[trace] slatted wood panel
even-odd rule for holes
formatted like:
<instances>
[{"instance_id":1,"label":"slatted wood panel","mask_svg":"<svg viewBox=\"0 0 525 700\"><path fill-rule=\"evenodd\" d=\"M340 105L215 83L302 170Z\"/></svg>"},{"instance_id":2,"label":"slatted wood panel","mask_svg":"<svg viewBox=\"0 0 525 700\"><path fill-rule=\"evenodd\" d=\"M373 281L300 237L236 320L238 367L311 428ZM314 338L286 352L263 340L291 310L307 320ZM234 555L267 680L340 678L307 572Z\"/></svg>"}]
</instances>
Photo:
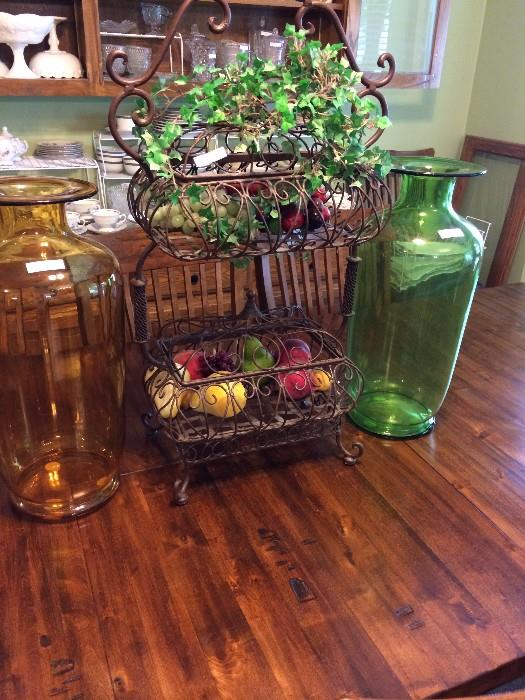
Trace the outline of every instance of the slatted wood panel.
<instances>
[{"instance_id":1,"label":"slatted wood panel","mask_svg":"<svg viewBox=\"0 0 525 700\"><path fill-rule=\"evenodd\" d=\"M247 269L239 269L227 262L192 263L183 265L175 260L169 260L170 265L147 270L145 272L149 322L152 335L156 334L163 325L174 319L209 317L241 313L246 301L246 289L255 289L255 274L253 264ZM133 338L133 293L130 279L134 276L134 272L124 273L128 339Z\"/></svg>"},{"instance_id":2,"label":"slatted wood panel","mask_svg":"<svg viewBox=\"0 0 525 700\"><path fill-rule=\"evenodd\" d=\"M341 325L340 305L343 292L348 254L348 248L319 249L306 253L287 253L261 259L258 263L261 267L259 293L263 305L268 308L276 308L282 306L297 305L302 307L309 317L320 322L329 330L334 330Z\"/></svg>"}]
</instances>

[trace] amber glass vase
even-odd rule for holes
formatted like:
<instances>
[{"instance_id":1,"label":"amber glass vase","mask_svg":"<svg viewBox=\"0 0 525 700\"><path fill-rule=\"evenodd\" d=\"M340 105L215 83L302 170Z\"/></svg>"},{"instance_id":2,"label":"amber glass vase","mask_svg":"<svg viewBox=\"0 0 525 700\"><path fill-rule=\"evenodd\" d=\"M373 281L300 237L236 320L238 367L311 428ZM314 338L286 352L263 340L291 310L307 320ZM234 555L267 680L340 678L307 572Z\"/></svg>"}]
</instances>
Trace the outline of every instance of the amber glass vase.
<instances>
[{"instance_id":1,"label":"amber glass vase","mask_svg":"<svg viewBox=\"0 0 525 700\"><path fill-rule=\"evenodd\" d=\"M94 196L95 189L90 183L53 178L3 177L0 183L0 471L12 501L22 512L48 520L55 520L84 514L107 500L118 488L118 470L123 441L123 385L124 381L123 340L124 336L122 286L116 259L106 248L78 237L67 226L64 208L66 202Z\"/></svg>"}]
</instances>

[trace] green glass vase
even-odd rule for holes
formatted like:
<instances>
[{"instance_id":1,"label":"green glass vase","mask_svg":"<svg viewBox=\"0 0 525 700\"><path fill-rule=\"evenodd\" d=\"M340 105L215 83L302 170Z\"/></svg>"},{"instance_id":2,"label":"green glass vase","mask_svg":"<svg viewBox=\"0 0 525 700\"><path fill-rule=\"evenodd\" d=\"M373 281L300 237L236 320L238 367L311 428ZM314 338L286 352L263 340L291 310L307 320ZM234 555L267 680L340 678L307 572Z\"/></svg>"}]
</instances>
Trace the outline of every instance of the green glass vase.
<instances>
[{"instance_id":1,"label":"green glass vase","mask_svg":"<svg viewBox=\"0 0 525 700\"><path fill-rule=\"evenodd\" d=\"M434 426L436 416L449 388L480 270L483 241L477 228L456 213L452 206L452 196L457 177L481 175L485 172L476 164L431 157L402 157L394 159L394 172L402 175L400 195L393 209L391 220L377 239L363 247L354 311L348 330L348 354L363 372L365 380L363 392L350 416L353 422L363 429L382 436L406 437L424 434Z\"/></svg>"}]
</instances>

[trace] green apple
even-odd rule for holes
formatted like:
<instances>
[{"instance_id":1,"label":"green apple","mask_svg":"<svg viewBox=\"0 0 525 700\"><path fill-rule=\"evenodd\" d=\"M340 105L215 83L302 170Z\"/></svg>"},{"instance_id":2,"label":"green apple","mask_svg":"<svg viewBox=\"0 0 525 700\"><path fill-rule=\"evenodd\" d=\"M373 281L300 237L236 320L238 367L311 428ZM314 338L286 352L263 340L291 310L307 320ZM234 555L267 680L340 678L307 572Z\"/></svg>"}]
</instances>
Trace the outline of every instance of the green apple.
<instances>
[{"instance_id":1,"label":"green apple","mask_svg":"<svg viewBox=\"0 0 525 700\"><path fill-rule=\"evenodd\" d=\"M219 205L216 210L217 217L222 219L223 218L227 218L228 216L228 212L227 208L223 205Z\"/></svg>"}]
</instances>

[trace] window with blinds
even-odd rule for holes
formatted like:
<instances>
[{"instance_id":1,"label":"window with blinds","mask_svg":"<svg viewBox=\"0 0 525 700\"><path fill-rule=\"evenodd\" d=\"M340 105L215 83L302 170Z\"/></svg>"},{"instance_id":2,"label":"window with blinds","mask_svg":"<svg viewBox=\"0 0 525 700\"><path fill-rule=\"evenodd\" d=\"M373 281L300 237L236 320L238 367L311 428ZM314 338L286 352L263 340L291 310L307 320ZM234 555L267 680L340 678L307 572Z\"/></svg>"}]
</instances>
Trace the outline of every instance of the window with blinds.
<instances>
[{"instance_id":1,"label":"window with blinds","mask_svg":"<svg viewBox=\"0 0 525 700\"><path fill-rule=\"evenodd\" d=\"M445 35L448 16L448 0L360 0L360 20L356 56L359 66L366 72L378 71L377 60L381 53L389 51L396 57L396 73L426 75L433 71L432 63L439 21L445 21ZM444 35L442 29L440 37L444 49Z\"/></svg>"}]
</instances>

